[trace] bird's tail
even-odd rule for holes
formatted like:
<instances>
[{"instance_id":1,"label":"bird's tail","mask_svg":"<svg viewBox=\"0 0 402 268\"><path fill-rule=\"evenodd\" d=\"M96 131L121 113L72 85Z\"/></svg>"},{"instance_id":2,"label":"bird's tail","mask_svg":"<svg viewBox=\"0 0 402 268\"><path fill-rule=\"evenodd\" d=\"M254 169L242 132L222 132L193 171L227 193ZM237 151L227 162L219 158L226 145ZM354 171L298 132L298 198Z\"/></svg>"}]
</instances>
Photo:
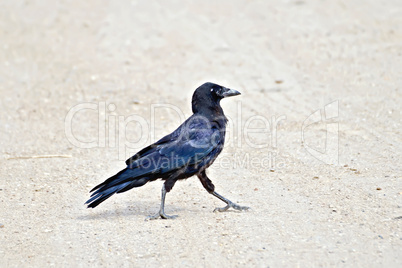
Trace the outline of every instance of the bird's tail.
<instances>
[{"instance_id":1,"label":"bird's tail","mask_svg":"<svg viewBox=\"0 0 402 268\"><path fill-rule=\"evenodd\" d=\"M116 193L120 193L124 192L133 188L142 186L147 183L150 179L147 177L139 177L133 176L133 169L124 169L119 172L102 183L93 188L90 192L92 192L91 197L85 204L88 204L88 208L94 208L107 199Z\"/></svg>"}]
</instances>

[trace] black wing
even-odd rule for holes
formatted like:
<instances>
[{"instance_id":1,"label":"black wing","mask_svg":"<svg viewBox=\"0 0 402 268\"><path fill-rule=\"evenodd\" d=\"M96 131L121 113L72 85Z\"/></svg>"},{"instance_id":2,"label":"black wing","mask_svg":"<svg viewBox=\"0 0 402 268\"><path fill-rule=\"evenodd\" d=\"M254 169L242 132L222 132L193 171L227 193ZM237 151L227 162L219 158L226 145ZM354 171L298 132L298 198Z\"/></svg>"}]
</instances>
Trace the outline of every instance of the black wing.
<instances>
[{"instance_id":1,"label":"black wing","mask_svg":"<svg viewBox=\"0 0 402 268\"><path fill-rule=\"evenodd\" d=\"M180 136L182 132L182 129L185 124L184 122L183 124L179 126L176 130L169 134L165 136L156 142L146 147L131 157L126 160L126 165L130 166L134 161L155 151L156 148L160 145L176 141Z\"/></svg>"},{"instance_id":2,"label":"black wing","mask_svg":"<svg viewBox=\"0 0 402 268\"><path fill-rule=\"evenodd\" d=\"M150 172L163 174L183 167L201 162L208 154L218 147L223 145L222 139L224 138L221 134L217 126L212 126L204 120L193 119L188 120L172 133L164 137L155 143L145 148L127 160L126 163L129 169L141 169L134 173L140 172L142 176Z\"/></svg>"}]
</instances>

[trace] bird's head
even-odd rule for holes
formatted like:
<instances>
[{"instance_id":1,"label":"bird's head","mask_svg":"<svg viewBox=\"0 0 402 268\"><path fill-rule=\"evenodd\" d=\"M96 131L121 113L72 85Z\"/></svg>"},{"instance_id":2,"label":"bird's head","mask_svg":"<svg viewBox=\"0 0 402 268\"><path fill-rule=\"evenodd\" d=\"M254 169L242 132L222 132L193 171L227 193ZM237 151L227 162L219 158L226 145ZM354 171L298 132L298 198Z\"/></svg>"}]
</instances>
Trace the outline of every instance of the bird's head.
<instances>
[{"instance_id":1,"label":"bird's head","mask_svg":"<svg viewBox=\"0 0 402 268\"><path fill-rule=\"evenodd\" d=\"M199 111L204 108L210 109L211 108L220 108L220 100L224 98L238 95L242 94L240 92L233 89L226 88L222 86L213 83L207 82L200 86L196 89L193 95L192 102L192 109L194 113Z\"/></svg>"}]
</instances>

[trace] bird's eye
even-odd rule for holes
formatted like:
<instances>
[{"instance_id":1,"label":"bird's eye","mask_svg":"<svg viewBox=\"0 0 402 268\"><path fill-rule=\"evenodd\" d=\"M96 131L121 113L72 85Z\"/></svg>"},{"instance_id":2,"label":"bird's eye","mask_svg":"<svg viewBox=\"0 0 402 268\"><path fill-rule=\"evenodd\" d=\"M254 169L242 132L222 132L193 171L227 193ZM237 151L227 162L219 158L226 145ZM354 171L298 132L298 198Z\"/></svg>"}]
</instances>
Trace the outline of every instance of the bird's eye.
<instances>
[{"instance_id":1,"label":"bird's eye","mask_svg":"<svg viewBox=\"0 0 402 268\"><path fill-rule=\"evenodd\" d=\"M213 88L212 87L210 91L213 92Z\"/></svg>"}]
</instances>

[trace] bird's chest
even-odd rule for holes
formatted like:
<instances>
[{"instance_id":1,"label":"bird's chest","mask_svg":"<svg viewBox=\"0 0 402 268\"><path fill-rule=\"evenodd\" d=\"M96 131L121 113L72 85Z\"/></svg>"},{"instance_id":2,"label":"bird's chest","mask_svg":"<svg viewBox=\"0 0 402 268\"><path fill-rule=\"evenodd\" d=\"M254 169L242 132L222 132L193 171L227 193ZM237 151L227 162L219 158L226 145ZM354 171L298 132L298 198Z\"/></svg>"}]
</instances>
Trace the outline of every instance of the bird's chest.
<instances>
[{"instance_id":1,"label":"bird's chest","mask_svg":"<svg viewBox=\"0 0 402 268\"><path fill-rule=\"evenodd\" d=\"M218 133L218 131L214 133L215 134L211 137L210 141L213 148L207 160L207 166L210 166L216 159L222 151L224 146L225 136L225 132L219 131Z\"/></svg>"}]
</instances>

